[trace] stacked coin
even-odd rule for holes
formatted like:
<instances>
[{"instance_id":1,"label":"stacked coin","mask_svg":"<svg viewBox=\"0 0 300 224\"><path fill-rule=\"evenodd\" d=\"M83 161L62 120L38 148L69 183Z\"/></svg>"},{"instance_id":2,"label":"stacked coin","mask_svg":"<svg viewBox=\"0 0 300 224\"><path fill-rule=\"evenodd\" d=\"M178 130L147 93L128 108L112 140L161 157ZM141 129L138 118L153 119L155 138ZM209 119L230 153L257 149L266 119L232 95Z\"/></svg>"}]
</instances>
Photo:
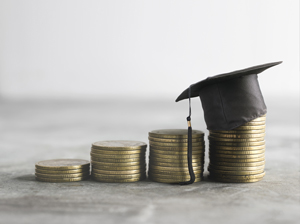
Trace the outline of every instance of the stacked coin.
<instances>
[{"instance_id":1,"label":"stacked coin","mask_svg":"<svg viewBox=\"0 0 300 224\"><path fill-rule=\"evenodd\" d=\"M188 134L187 129L164 129L160 130L156 130L149 132L150 151L149 162L149 171L148 175L150 179L157 182L166 183L176 183L183 182L191 180L190 179L187 156L188 152ZM203 175L204 155L205 148L204 139L204 133L197 130L192 130L192 164L196 179L195 178L195 182L201 181Z\"/></svg>"},{"instance_id":2,"label":"stacked coin","mask_svg":"<svg viewBox=\"0 0 300 224\"><path fill-rule=\"evenodd\" d=\"M147 145L146 143L137 141L127 141L115 140L113 141L102 141L96 142L92 144L91 155L92 170L91 174L93 179L97 181L106 182L113 182L117 183L126 182L135 182L146 178L146 173L145 156Z\"/></svg>"},{"instance_id":3,"label":"stacked coin","mask_svg":"<svg viewBox=\"0 0 300 224\"><path fill-rule=\"evenodd\" d=\"M240 183L252 182L256 182L262 179L265 174L264 170L265 164L265 126L266 116L264 115L232 130L228 131L210 131L209 138L209 153L210 163L208 169L210 173L209 177L214 180L224 182Z\"/></svg>"},{"instance_id":4,"label":"stacked coin","mask_svg":"<svg viewBox=\"0 0 300 224\"><path fill-rule=\"evenodd\" d=\"M79 181L84 180L89 178L90 172L90 162L86 160L76 159L57 159L55 160L49 160L41 161L35 164L35 176L37 180L47 182L68 182Z\"/></svg>"}]
</instances>

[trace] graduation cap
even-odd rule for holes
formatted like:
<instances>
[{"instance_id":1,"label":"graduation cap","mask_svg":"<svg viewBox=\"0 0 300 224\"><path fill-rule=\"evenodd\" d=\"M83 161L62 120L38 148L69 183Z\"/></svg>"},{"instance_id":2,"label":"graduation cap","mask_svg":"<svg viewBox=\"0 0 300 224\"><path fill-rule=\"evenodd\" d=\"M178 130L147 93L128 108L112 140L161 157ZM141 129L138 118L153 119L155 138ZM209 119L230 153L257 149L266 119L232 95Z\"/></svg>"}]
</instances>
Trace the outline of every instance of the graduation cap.
<instances>
[{"instance_id":1,"label":"graduation cap","mask_svg":"<svg viewBox=\"0 0 300 224\"><path fill-rule=\"evenodd\" d=\"M191 123L191 107L190 98L200 96L206 124L208 130L231 130L267 113L267 109L259 86L257 74L258 74L269 68L282 63L282 62L271 63L265 64L214 76L193 84L179 95L176 102L186 99L189 99L189 116L187 117L188 123L188 132L192 132ZM192 165L190 166L192 154L192 135L190 134L188 143L188 161L191 180L185 183L187 184L192 183L194 175Z\"/></svg>"}]
</instances>

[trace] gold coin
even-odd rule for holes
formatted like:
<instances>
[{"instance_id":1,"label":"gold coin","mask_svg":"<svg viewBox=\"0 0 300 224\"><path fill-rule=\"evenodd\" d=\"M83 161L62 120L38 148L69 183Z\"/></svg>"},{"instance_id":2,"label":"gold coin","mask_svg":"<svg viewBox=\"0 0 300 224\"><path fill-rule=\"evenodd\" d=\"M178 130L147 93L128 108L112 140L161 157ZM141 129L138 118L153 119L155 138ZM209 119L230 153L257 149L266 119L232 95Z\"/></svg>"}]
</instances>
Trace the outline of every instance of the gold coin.
<instances>
[{"instance_id":1,"label":"gold coin","mask_svg":"<svg viewBox=\"0 0 300 224\"><path fill-rule=\"evenodd\" d=\"M177 164L183 164L188 163L187 157L182 159L171 159L155 157L150 156L149 159L149 161L156 162L168 163ZM192 160L193 163L199 163L204 161L204 157L205 156L193 159Z\"/></svg>"},{"instance_id":2,"label":"gold coin","mask_svg":"<svg viewBox=\"0 0 300 224\"><path fill-rule=\"evenodd\" d=\"M242 155L226 154L222 154L210 153L209 156L211 158L218 157L225 158L229 158L233 159L237 158L242 159L247 159L258 158L265 157L265 153L259 154L246 155Z\"/></svg>"},{"instance_id":3,"label":"gold coin","mask_svg":"<svg viewBox=\"0 0 300 224\"><path fill-rule=\"evenodd\" d=\"M210 154L224 154L245 155L249 155L265 153L265 149L258 150L240 151L235 150L231 151L227 150L215 150L214 148L210 148L209 150Z\"/></svg>"},{"instance_id":4,"label":"gold coin","mask_svg":"<svg viewBox=\"0 0 300 224\"><path fill-rule=\"evenodd\" d=\"M228 138L230 139L235 138L240 139L257 138L264 138L265 134L266 133L254 134L226 134L210 132L210 136L218 138Z\"/></svg>"},{"instance_id":5,"label":"gold coin","mask_svg":"<svg viewBox=\"0 0 300 224\"><path fill-rule=\"evenodd\" d=\"M189 174L187 175L170 175L154 174L149 172L148 175L151 180L156 179L161 179L177 181L181 182L188 181L190 180L190 176ZM195 178L202 178L203 175L201 174L195 174Z\"/></svg>"},{"instance_id":6,"label":"gold coin","mask_svg":"<svg viewBox=\"0 0 300 224\"><path fill-rule=\"evenodd\" d=\"M88 176L89 176L89 172L87 172L85 173L69 174L59 174L53 175L55 174L49 174L35 173L35 176L38 177L42 178L55 179L73 178Z\"/></svg>"},{"instance_id":7,"label":"gold coin","mask_svg":"<svg viewBox=\"0 0 300 224\"><path fill-rule=\"evenodd\" d=\"M75 174L80 173L89 172L90 169L89 168L87 169L81 169L65 170L49 170L36 168L35 171L35 172L43 174Z\"/></svg>"},{"instance_id":8,"label":"gold coin","mask_svg":"<svg viewBox=\"0 0 300 224\"><path fill-rule=\"evenodd\" d=\"M138 174L145 173L146 171L145 167L144 169L131 170L119 171L104 170L96 169L92 169L92 173L95 174L104 174L115 175L132 174Z\"/></svg>"},{"instance_id":9,"label":"gold coin","mask_svg":"<svg viewBox=\"0 0 300 224\"><path fill-rule=\"evenodd\" d=\"M251 142L255 142L264 141L264 137L260 138L240 138L242 139L236 138L219 138L211 136L208 136L208 138L210 141L217 142L232 142L241 143L248 142L246 143Z\"/></svg>"},{"instance_id":10,"label":"gold coin","mask_svg":"<svg viewBox=\"0 0 300 224\"><path fill-rule=\"evenodd\" d=\"M157 170L149 169L149 172L153 173L151 174L156 174L157 176L162 175L168 175L175 176L179 175L180 177L180 175L184 176L189 175L189 171L171 171L161 170ZM203 170L194 170L194 174L203 174Z\"/></svg>"},{"instance_id":11,"label":"gold coin","mask_svg":"<svg viewBox=\"0 0 300 224\"><path fill-rule=\"evenodd\" d=\"M251 142L228 142L216 141L210 140L210 146L216 146L214 145L219 146L224 146L241 147L258 146L265 145L265 141Z\"/></svg>"},{"instance_id":12,"label":"gold coin","mask_svg":"<svg viewBox=\"0 0 300 224\"><path fill-rule=\"evenodd\" d=\"M265 172L257 174L243 175L234 175L218 174L214 174L210 173L210 176L222 179L235 180L245 180L254 179L263 178L265 176Z\"/></svg>"},{"instance_id":13,"label":"gold coin","mask_svg":"<svg viewBox=\"0 0 300 224\"><path fill-rule=\"evenodd\" d=\"M154 148L155 149L165 151L172 151L170 152L177 151L187 151L188 149L187 145L186 147L172 147L156 146L150 146L150 150ZM196 151L200 151L205 150L205 144L202 145L204 146L196 146L198 147L193 146L192 148L193 152L194 150Z\"/></svg>"},{"instance_id":14,"label":"gold coin","mask_svg":"<svg viewBox=\"0 0 300 224\"><path fill-rule=\"evenodd\" d=\"M251 126L247 126L241 125L243 126L240 126L232 130L256 130L265 129L266 125Z\"/></svg>"},{"instance_id":15,"label":"gold coin","mask_svg":"<svg viewBox=\"0 0 300 224\"><path fill-rule=\"evenodd\" d=\"M99 141L92 144L92 148L96 149L109 150L127 150L125 151L132 150L144 150L147 146L147 144L143 142L137 141L116 140L110 140L112 141Z\"/></svg>"},{"instance_id":16,"label":"gold coin","mask_svg":"<svg viewBox=\"0 0 300 224\"><path fill-rule=\"evenodd\" d=\"M161 138L174 139L172 138L179 139L187 139L188 137L188 130L186 129L162 129L158 130L154 130L148 133L150 137ZM203 138L204 134L202 131L196 130L192 130L192 138Z\"/></svg>"},{"instance_id":17,"label":"gold coin","mask_svg":"<svg viewBox=\"0 0 300 224\"><path fill-rule=\"evenodd\" d=\"M265 129L259 129L257 130L231 130L225 131L219 130L209 131L214 133L229 134L261 134L265 133Z\"/></svg>"},{"instance_id":18,"label":"gold coin","mask_svg":"<svg viewBox=\"0 0 300 224\"><path fill-rule=\"evenodd\" d=\"M142 177L134 178L124 179L120 179L104 178L92 177L93 180L101 182L112 183L127 183L140 181L145 179L146 177L144 176Z\"/></svg>"},{"instance_id":19,"label":"gold coin","mask_svg":"<svg viewBox=\"0 0 300 224\"><path fill-rule=\"evenodd\" d=\"M105 158L95 157L91 157L91 159L93 162L97 162L114 163L120 163L124 165L126 164L124 163L135 163L133 162L138 163L145 163L145 157L141 158L137 157L138 158L125 158L121 159Z\"/></svg>"},{"instance_id":20,"label":"gold coin","mask_svg":"<svg viewBox=\"0 0 300 224\"><path fill-rule=\"evenodd\" d=\"M160 142L148 141L150 142L150 146L156 146L171 147L187 147L188 145L188 143L174 143L164 142ZM204 144L203 142L194 142L193 144L192 142L192 147L198 147L202 146L203 148Z\"/></svg>"},{"instance_id":21,"label":"gold coin","mask_svg":"<svg viewBox=\"0 0 300 224\"><path fill-rule=\"evenodd\" d=\"M182 180L166 179L161 178L157 177L150 177L148 178L155 182L164 183L173 184L181 182L183 182ZM199 177L200 178L195 178L195 181L193 182L199 182L203 179ZM189 179L185 180L187 181L191 180Z\"/></svg>"},{"instance_id":22,"label":"gold coin","mask_svg":"<svg viewBox=\"0 0 300 224\"><path fill-rule=\"evenodd\" d=\"M266 121L266 116L263 116L259 117L255 119L251 120L252 122L265 121Z\"/></svg>"},{"instance_id":23,"label":"gold coin","mask_svg":"<svg viewBox=\"0 0 300 224\"><path fill-rule=\"evenodd\" d=\"M93 153L101 155L123 155L140 154L145 154L145 150L132 150L128 151L122 150L116 151L118 150L114 150L108 151L110 150L105 150L93 149L92 147L91 152Z\"/></svg>"},{"instance_id":24,"label":"gold coin","mask_svg":"<svg viewBox=\"0 0 300 224\"><path fill-rule=\"evenodd\" d=\"M150 155L152 159L153 157L160 158L171 159L175 159L182 160L187 159L187 155L168 155L160 154L152 152L151 153ZM199 160L204 157L200 154L197 155L192 155L192 159L199 159Z\"/></svg>"},{"instance_id":25,"label":"gold coin","mask_svg":"<svg viewBox=\"0 0 300 224\"><path fill-rule=\"evenodd\" d=\"M208 169L210 172L210 169L221 171L247 171L252 170L250 171L256 170L260 170L265 168L265 165L257 166L241 167L226 166L214 165L210 163Z\"/></svg>"},{"instance_id":26,"label":"gold coin","mask_svg":"<svg viewBox=\"0 0 300 224\"><path fill-rule=\"evenodd\" d=\"M248 151L255 150L253 151L265 149L265 145L254 146L244 147L228 146L215 145L211 144L209 147L211 150L211 148L217 150L221 150L225 151L223 150L236 151Z\"/></svg>"},{"instance_id":27,"label":"gold coin","mask_svg":"<svg viewBox=\"0 0 300 224\"><path fill-rule=\"evenodd\" d=\"M170 139L166 138L161 138L149 137L147 138L151 141L158 142L179 143L187 143L188 141L188 139L176 139L172 138L174 139L168 138ZM199 142L203 142L204 140L204 138L192 138L192 141L193 143L196 142L194 143Z\"/></svg>"},{"instance_id":28,"label":"gold coin","mask_svg":"<svg viewBox=\"0 0 300 224\"><path fill-rule=\"evenodd\" d=\"M149 166L149 171L151 168L151 170L172 171L181 172L185 171L189 171L188 167L167 167L155 165L150 163ZM196 171L197 170L203 170L202 167L198 166L196 166L192 168Z\"/></svg>"},{"instance_id":29,"label":"gold coin","mask_svg":"<svg viewBox=\"0 0 300 224\"><path fill-rule=\"evenodd\" d=\"M242 163L255 162L264 161L265 159L265 157L258 158L246 159L230 159L217 157L214 157L210 158L210 160L213 164L214 161L219 162L233 162Z\"/></svg>"},{"instance_id":30,"label":"gold coin","mask_svg":"<svg viewBox=\"0 0 300 224\"><path fill-rule=\"evenodd\" d=\"M254 126L265 125L266 122L264 121L249 121L251 122L244 123L243 126Z\"/></svg>"},{"instance_id":31,"label":"gold coin","mask_svg":"<svg viewBox=\"0 0 300 224\"><path fill-rule=\"evenodd\" d=\"M117 155L101 154L96 154L92 152L90 154L92 158L100 158L117 159L125 159L140 158L145 157L145 153L134 154L126 155Z\"/></svg>"},{"instance_id":32,"label":"gold coin","mask_svg":"<svg viewBox=\"0 0 300 224\"><path fill-rule=\"evenodd\" d=\"M116 175L108 174L104 174L92 173L91 175L94 177L102 178L107 179L124 179L135 178L139 178L145 176L145 173L131 174L125 174L127 175L123 174L122 175L120 174Z\"/></svg>"},{"instance_id":33,"label":"gold coin","mask_svg":"<svg viewBox=\"0 0 300 224\"><path fill-rule=\"evenodd\" d=\"M215 161L213 164L210 160L210 162L212 165L223 166L228 166L233 167L231 166L237 167L235 166L242 167L249 167L253 166L257 167L255 166L260 166L265 164L265 161L256 162L250 163L237 163L223 162L219 162Z\"/></svg>"},{"instance_id":34,"label":"gold coin","mask_svg":"<svg viewBox=\"0 0 300 224\"><path fill-rule=\"evenodd\" d=\"M115 168L119 167L121 168L125 167L140 166L145 166L145 160L143 161L131 162L125 163L127 162L122 163L124 162L105 162L91 161L92 166L100 166L113 167L117 167Z\"/></svg>"},{"instance_id":35,"label":"gold coin","mask_svg":"<svg viewBox=\"0 0 300 224\"><path fill-rule=\"evenodd\" d=\"M156 166L171 167L188 167L188 163L187 162L183 163L168 163L153 161L150 160L149 164L158 165ZM204 162L198 162L194 163L193 161L192 166L195 167L201 166L201 168L204 164Z\"/></svg>"},{"instance_id":36,"label":"gold coin","mask_svg":"<svg viewBox=\"0 0 300 224\"><path fill-rule=\"evenodd\" d=\"M212 180L220 182L235 183L250 183L257 182L263 179L263 177L261 178L251 179L237 180L221 178L213 177L209 175L208 178Z\"/></svg>"},{"instance_id":37,"label":"gold coin","mask_svg":"<svg viewBox=\"0 0 300 224\"><path fill-rule=\"evenodd\" d=\"M113 166L93 165L92 163L92 170L96 169L112 171L126 171L142 169L146 169L146 166L145 165L133 166L116 166L118 167Z\"/></svg>"},{"instance_id":38,"label":"gold coin","mask_svg":"<svg viewBox=\"0 0 300 224\"><path fill-rule=\"evenodd\" d=\"M211 168L210 169L209 171L211 175L216 176L217 174L222 175L220 174L231 175L238 175L236 176L243 175L248 175L259 174L264 172L264 169L254 170L239 171L238 169L238 171L232 170L234 171L222 170L215 170Z\"/></svg>"},{"instance_id":39,"label":"gold coin","mask_svg":"<svg viewBox=\"0 0 300 224\"><path fill-rule=\"evenodd\" d=\"M86 176L74 178L65 178L57 179L43 178L35 176L36 180L44 182L71 182L80 181L84 180L89 179L89 176Z\"/></svg>"},{"instance_id":40,"label":"gold coin","mask_svg":"<svg viewBox=\"0 0 300 224\"><path fill-rule=\"evenodd\" d=\"M52 160L49 160L41 161L35 164L35 166L37 169L50 170L65 170L84 169L88 169L90 165L89 161L85 160L77 159L56 159Z\"/></svg>"},{"instance_id":41,"label":"gold coin","mask_svg":"<svg viewBox=\"0 0 300 224\"><path fill-rule=\"evenodd\" d=\"M155 153L167 155L187 155L188 153L188 151L168 151L160 150L153 148L150 149L150 155L152 152ZM192 150L192 155L204 154L204 150Z\"/></svg>"}]
</instances>

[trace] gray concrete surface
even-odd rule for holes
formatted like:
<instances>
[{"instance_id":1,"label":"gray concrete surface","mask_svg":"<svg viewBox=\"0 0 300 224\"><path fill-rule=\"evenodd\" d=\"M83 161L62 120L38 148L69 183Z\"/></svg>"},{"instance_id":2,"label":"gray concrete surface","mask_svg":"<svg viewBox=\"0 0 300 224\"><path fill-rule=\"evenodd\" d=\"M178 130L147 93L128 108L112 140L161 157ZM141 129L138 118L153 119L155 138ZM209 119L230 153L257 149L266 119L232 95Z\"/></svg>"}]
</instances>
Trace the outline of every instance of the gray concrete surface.
<instances>
[{"instance_id":1,"label":"gray concrete surface","mask_svg":"<svg viewBox=\"0 0 300 224\"><path fill-rule=\"evenodd\" d=\"M147 142L148 131L163 128L186 128L187 102L176 104L172 101L150 101L118 100L81 102L59 101L1 101L0 117L0 223L119 223L123 224L134 223L249 223L296 223L300 220L299 143L299 99L270 99L268 103L266 165L266 176L261 182L247 184L233 184L212 182L206 179L201 182L186 186L171 185L156 183L147 180L135 183L111 184L88 181L72 183L45 183L34 180L34 163L41 160L60 158L76 158L89 159L90 143L100 140L117 139L141 140ZM201 107L198 101L193 100L193 118L192 122L194 129L205 130Z\"/></svg>"}]
</instances>

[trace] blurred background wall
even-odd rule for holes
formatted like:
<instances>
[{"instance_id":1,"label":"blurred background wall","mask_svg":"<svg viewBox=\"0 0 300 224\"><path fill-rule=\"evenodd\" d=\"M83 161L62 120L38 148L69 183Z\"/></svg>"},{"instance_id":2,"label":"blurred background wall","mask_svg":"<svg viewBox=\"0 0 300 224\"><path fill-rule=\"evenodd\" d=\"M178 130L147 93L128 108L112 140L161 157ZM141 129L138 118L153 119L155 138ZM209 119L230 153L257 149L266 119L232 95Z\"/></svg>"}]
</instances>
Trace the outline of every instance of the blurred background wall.
<instances>
[{"instance_id":1,"label":"blurred background wall","mask_svg":"<svg viewBox=\"0 0 300 224\"><path fill-rule=\"evenodd\" d=\"M132 97L144 99L166 98L173 102L177 96L192 83L214 75L260 64L282 60L283 64L275 68L268 70L259 76L260 83L264 95L271 97L285 96L299 96L299 0L244 0L178 1L174 0L166 1L134 1L58 0L47 1L35 0L20 1L10 0L0 0L0 95L2 99L72 99L125 98Z\"/></svg>"}]
</instances>

